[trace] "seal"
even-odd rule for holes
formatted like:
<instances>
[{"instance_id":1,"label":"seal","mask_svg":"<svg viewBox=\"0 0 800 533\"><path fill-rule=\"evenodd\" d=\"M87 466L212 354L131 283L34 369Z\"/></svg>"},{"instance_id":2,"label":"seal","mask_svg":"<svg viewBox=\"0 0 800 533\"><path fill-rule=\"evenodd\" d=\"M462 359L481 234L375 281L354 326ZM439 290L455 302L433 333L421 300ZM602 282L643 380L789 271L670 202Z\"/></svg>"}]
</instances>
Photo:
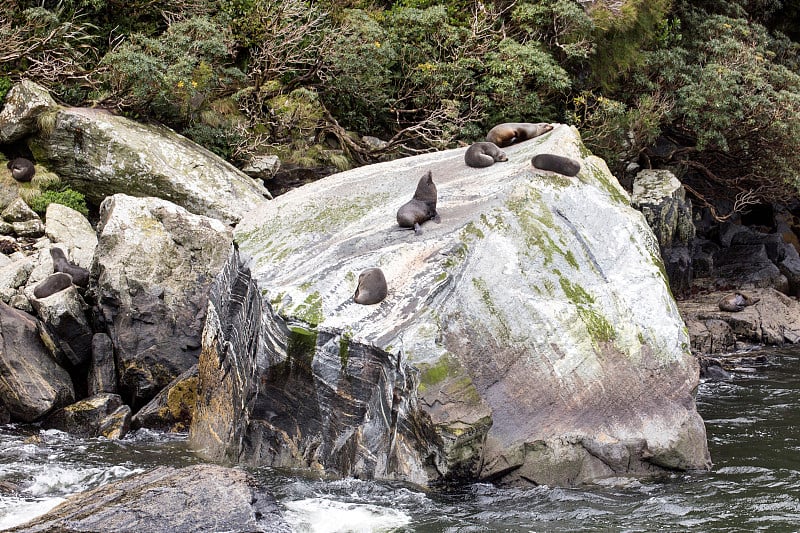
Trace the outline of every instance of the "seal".
<instances>
[{"instance_id":1,"label":"seal","mask_svg":"<svg viewBox=\"0 0 800 533\"><path fill-rule=\"evenodd\" d=\"M62 272L55 272L38 284L36 286L33 291L33 295L38 299L45 298L63 290L69 287L73 284L73 279L69 274Z\"/></svg>"},{"instance_id":2,"label":"seal","mask_svg":"<svg viewBox=\"0 0 800 533\"><path fill-rule=\"evenodd\" d=\"M758 298L753 298L736 291L735 293L725 296L719 300L718 304L719 310L730 312L738 312L743 310L747 306L753 305L761 300Z\"/></svg>"},{"instance_id":3,"label":"seal","mask_svg":"<svg viewBox=\"0 0 800 533\"><path fill-rule=\"evenodd\" d=\"M53 262L53 267L55 272L62 272L70 275L74 284L85 289L88 285L89 277L89 270L73 264L68 261L62 249L55 246L49 249Z\"/></svg>"},{"instance_id":4,"label":"seal","mask_svg":"<svg viewBox=\"0 0 800 533\"><path fill-rule=\"evenodd\" d=\"M490 142L476 142L469 147L465 153L465 162L469 167L482 168L490 166L499 161L500 162L508 161L507 155L495 144Z\"/></svg>"},{"instance_id":5,"label":"seal","mask_svg":"<svg viewBox=\"0 0 800 533\"><path fill-rule=\"evenodd\" d=\"M8 162L7 168L11 170L12 177L19 182L30 182L35 174L35 166L29 159L19 157L21 158L16 158Z\"/></svg>"},{"instance_id":6,"label":"seal","mask_svg":"<svg viewBox=\"0 0 800 533\"><path fill-rule=\"evenodd\" d=\"M532 157L532 165L536 168L541 170L552 171L564 175L572 177L577 175L581 168L580 162L574 159L553 154L540 154Z\"/></svg>"},{"instance_id":7,"label":"seal","mask_svg":"<svg viewBox=\"0 0 800 533\"><path fill-rule=\"evenodd\" d=\"M500 147L504 147L536 137L553 130L553 126L546 123L503 123L492 128L488 133L485 141L493 143Z\"/></svg>"},{"instance_id":8,"label":"seal","mask_svg":"<svg viewBox=\"0 0 800 533\"><path fill-rule=\"evenodd\" d=\"M384 274L380 268L368 268L361 272L358 279L358 284L354 296L354 301L359 304L366 305L370 305L379 303L386 297L388 292L387 283Z\"/></svg>"},{"instance_id":9,"label":"seal","mask_svg":"<svg viewBox=\"0 0 800 533\"><path fill-rule=\"evenodd\" d=\"M419 181L416 190L412 199L398 209L396 218L398 223L401 227L413 228L417 235L422 234L421 224L428 220L433 219L436 223L440 223L440 217L436 209L437 199L437 189L432 179L432 175L429 170Z\"/></svg>"}]
</instances>

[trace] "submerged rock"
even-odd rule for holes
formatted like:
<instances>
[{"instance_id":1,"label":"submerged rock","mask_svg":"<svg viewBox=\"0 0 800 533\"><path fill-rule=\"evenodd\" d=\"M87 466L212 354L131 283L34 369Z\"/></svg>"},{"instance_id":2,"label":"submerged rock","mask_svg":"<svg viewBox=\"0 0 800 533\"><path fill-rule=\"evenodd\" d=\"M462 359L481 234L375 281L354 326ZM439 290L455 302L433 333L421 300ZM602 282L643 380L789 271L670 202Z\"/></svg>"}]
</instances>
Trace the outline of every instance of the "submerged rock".
<instances>
[{"instance_id":1,"label":"submerged rock","mask_svg":"<svg viewBox=\"0 0 800 533\"><path fill-rule=\"evenodd\" d=\"M510 162L477 171L463 165L463 148L369 166L338 174L289 192L243 219L234 236L244 261L230 263L211 292L200 363L198 406L190 439L207 457L248 463L300 467L335 475L401 479L425 485L450 480L486 480L507 483L574 484L614 475L651 473L668 469L706 469L710 464L703 422L696 411L692 394L698 382L698 365L689 352L689 338L667 285L656 239L602 160L587 154L575 130L562 125L550 133L506 149ZM393 216L428 170L433 172L442 222L418 236L398 227ZM381 267L389 284L388 298L373 306L357 305L352 299L359 271ZM573 178L538 172L529 163L536 153L552 153L580 160L581 172Z\"/></svg>"},{"instance_id":2,"label":"submerged rock","mask_svg":"<svg viewBox=\"0 0 800 533\"><path fill-rule=\"evenodd\" d=\"M8 530L9 531L35 533L39 532L82 533L91 531L146 532L151 533L248 532L291 533L273 496L263 489L258 488L245 471L212 465L197 465L184 468L160 467L71 496L63 503L34 520Z\"/></svg>"}]
</instances>

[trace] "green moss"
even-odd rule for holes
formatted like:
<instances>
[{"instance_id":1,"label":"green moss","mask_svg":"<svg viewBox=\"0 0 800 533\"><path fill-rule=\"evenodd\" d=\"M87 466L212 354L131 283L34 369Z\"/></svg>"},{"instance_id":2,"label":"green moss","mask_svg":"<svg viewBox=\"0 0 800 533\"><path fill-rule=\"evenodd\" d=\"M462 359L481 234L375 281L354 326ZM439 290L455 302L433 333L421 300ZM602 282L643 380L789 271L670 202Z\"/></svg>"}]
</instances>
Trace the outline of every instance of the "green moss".
<instances>
[{"instance_id":1,"label":"green moss","mask_svg":"<svg viewBox=\"0 0 800 533\"><path fill-rule=\"evenodd\" d=\"M448 275L446 272L442 272L435 278L435 282L438 283L440 283L446 280Z\"/></svg>"},{"instance_id":2,"label":"green moss","mask_svg":"<svg viewBox=\"0 0 800 533\"><path fill-rule=\"evenodd\" d=\"M292 314L295 317L314 327L315 327L323 320L322 305L322 299L318 291L308 295L302 304L298 305L294 310Z\"/></svg>"},{"instance_id":3,"label":"green moss","mask_svg":"<svg viewBox=\"0 0 800 533\"><path fill-rule=\"evenodd\" d=\"M608 342L615 338L616 334L613 328L606 318L601 315L594 310L580 305L577 310L580 317L585 325L590 336L596 341Z\"/></svg>"},{"instance_id":4,"label":"green moss","mask_svg":"<svg viewBox=\"0 0 800 533\"><path fill-rule=\"evenodd\" d=\"M550 234L558 235L559 229L547 205L542 201L540 193L534 189L528 189L525 195L510 199L507 203L508 209L515 214L521 230L527 249L536 248L543 255L545 265L551 263L556 253L566 257L566 253L556 242Z\"/></svg>"},{"instance_id":5,"label":"green moss","mask_svg":"<svg viewBox=\"0 0 800 533\"><path fill-rule=\"evenodd\" d=\"M475 237L481 239L485 237L484 233L473 222L469 222L463 229L461 233L461 241L470 241L471 237Z\"/></svg>"},{"instance_id":6,"label":"green moss","mask_svg":"<svg viewBox=\"0 0 800 533\"><path fill-rule=\"evenodd\" d=\"M460 243L452 249L443 263L445 268L448 269L452 268L462 263L466 257L468 249L467 245L463 243Z\"/></svg>"},{"instance_id":7,"label":"green moss","mask_svg":"<svg viewBox=\"0 0 800 533\"><path fill-rule=\"evenodd\" d=\"M612 201L626 206L630 205L628 198L621 192L619 188L610 182L609 179L617 179L612 176L592 166L588 166L590 175L596 182L600 184L609 195Z\"/></svg>"},{"instance_id":8,"label":"green moss","mask_svg":"<svg viewBox=\"0 0 800 533\"><path fill-rule=\"evenodd\" d=\"M311 363L315 354L317 339L318 335L316 331L297 326L291 326L287 344L287 355L291 362L309 371L311 370Z\"/></svg>"},{"instance_id":9,"label":"green moss","mask_svg":"<svg viewBox=\"0 0 800 533\"><path fill-rule=\"evenodd\" d=\"M349 357L349 345L352 338L352 333L348 331L344 331L340 337L339 344L339 353L341 368L345 371L347 368Z\"/></svg>"},{"instance_id":10,"label":"green moss","mask_svg":"<svg viewBox=\"0 0 800 533\"><path fill-rule=\"evenodd\" d=\"M590 295L579 285L571 283L567 278L563 277L558 270L553 270L559 277L559 281L562 289L567 298L577 306L587 304L592 304L595 302L594 298Z\"/></svg>"},{"instance_id":11,"label":"green moss","mask_svg":"<svg viewBox=\"0 0 800 533\"><path fill-rule=\"evenodd\" d=\"M565 259L573 268L578 269L580 268L579 264L576 259L571 250L568 250L565 255Z\"/></svg>"},{"instance_id":12,"label":"green moss","mask_svg":"<svg viewBox=\"0 0 800 533\"><path fill-rule=\"evenodd\" d=\"M494 303L485 280L478 278L473 278L472 281L474 286L478 291L485 306L489 313L497 319L501 328L498 334L502 339L509 340L511 336L509 328L503 316L503 315Z\"/></svg>"}]
</instances>

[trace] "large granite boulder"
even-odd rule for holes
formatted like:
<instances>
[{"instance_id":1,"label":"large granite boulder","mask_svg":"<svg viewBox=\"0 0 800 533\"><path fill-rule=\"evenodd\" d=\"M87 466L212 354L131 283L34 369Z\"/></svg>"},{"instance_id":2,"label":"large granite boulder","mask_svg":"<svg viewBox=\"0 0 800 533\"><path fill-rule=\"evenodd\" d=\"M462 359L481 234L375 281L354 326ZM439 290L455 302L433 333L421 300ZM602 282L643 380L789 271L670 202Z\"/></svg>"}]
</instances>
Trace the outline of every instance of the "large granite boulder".
<instances>
[{"instance_id":1,"label":"large granite boulder","mask_svg":"<svg viewBox=\"0 0 800 533\"><path fill-rule=\"evenodd\" d=\"M159 197L181 206L191 212L219 219L228 224L236 224L245 212L266 202L270 195L260 182L254 180L214 154L163 126L141 124L99 109L71 108L54 111L47 122L49 126L28 142L36 159L57 174L74 189L84 194L89 201L98 204L106 197L119 193L141 197Z\"/></svg>"},{"instance_id":2,"label":"large granite boulder","mask_svg":"<svg viewBox=\"0 0 800 533\"><path fill-rule=\"evenodd\" d=\"M630 207L629 200L602 160L588 153L574 128L559 126L546 135L506 148L509 160L480 170L465 166L463 148L368 166L338 174L289 192L241 221L234 234L244 261L230 264L218 279L209 301L191 441L207 458L306 468L328 474L401 479L425 485L445 480L487 480L505 483L575 484L608 476L710 467L704 425L693 404L699 369L689 350L689 338L668 287L656 241L642 214ZM422 236L396 226L395 211L412 197L418 180L429 170L437 186L441 224L425 223ZM388 298L376 305L357 305L352 298L360 271L372 267L382 267L389 284ZM537 153L554 153L578 159L583 167L575 178L534 170L530 159Z\"/></svg>"},{"instance_id":3,"label":"large granite boulder","mask_svg":"<svg viewBox=\"0 0 800 533\"><path fill-rule=\"evenodd\" d=\"M279 507L273 496L265 490L257 487L251 477L241 470L212 465L197 465L183 468L161 467L125 478L72 496L58 506L32 521L12 528L7 531L34 533L83 533L93 531L168 533L264 532L275 533L290 533L291 530L284 520Z\"/></svg>"},{"instance_id":4,"label":"large granite boulder","mask_svg":"<svg viewBox=\"0 0 800 533\"><path fill-rule=\"evenodd\" d=\"M0 144L11 143L33 134L38 130L37 117L43 113L57 108L58 106L46 89L35 83L28 80L23 80L10 89L6 96L0 116Z\"/></svg>"},{"instance_id":5,"label":"large granite boulder","mask_svg":"<svg viewBox=\"0 0 800 533\"><path fill-rule=\"evenodd\" d=\"M137 198L125 195L114 195L102 203L98 228L98 243L92 267L92 278L97 284L89 288L115 351L120 394L128 405L137 410L177 376L197 363L205 314L207 293L215 275L221 270L230 253L232 238L230 229L218 220L192 213L167 201L154 198Z\"/></svg>"},{"instance_id":6,"label":"large granite boulder","mask_svg":"<svg viewBox=\"0 0 800 533\"><path fill-rule=\"evenodd\" d=\"M35 318L0 302L0 375L0 401L16 421L33 422L50 411L73 402L75 395L72 381L68 373L57 364L43 343L39 335Z\"/></svg>"},{"instance_id":7,"label":"large granite boulder","mask_svg":"<svg viewBox=\"0 0 800 533\"><path fill-rule=\"evenodd\" d=\"M93 332L88 320L87 315L89 308L73 284L65 289L43 298L37 298L33 295L33 291L29 289L29 297L33 308L45 327L49 336L53 339L57 361L67 368L75 366L80 366L90 361L92 353L92 342Z\"/></svg>"}]
</instances>

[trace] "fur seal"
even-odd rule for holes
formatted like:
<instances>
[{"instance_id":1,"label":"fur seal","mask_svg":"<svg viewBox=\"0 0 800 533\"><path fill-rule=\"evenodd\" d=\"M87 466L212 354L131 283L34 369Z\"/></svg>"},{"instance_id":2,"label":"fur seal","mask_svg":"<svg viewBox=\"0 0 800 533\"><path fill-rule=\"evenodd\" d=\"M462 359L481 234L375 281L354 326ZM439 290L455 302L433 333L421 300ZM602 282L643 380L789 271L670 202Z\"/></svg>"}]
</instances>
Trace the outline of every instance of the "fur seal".
<instances>
[{"instance_id":1,"label":"fur seal","mask_svg":"<svg viewBox=\"0 0 800 533\"><path fill-rule=\"evenodd\" d=\"M16 158L8 162L7 168L11 170L12 177L19 182L30 182L35 174L35 166L29 159L19 157L21 158Z\"/></svg>"},{"instance_id":2,"label":"fur seal","mask_svg":"<svg viewBox=\"0 0 800 533\"><path fill-rule=\"evenodd\" d=\"M386 297L388 292L387 283L384 274L380 268L368 268L361 272L358 279L358 285L354 295L354 302L365 305L377 304Z\"/></svg>"},{"instance_id":3,"label":"fur seal","mask_svg":"<svg viewBox=\"0 0 800 533\"><path fill-rule=\"evenodd\" d=\"M50 252L53 262L54 272L62 272L70 275L74 284L85 289L88 285L89 277L89 270L73 264L68 261L62 249L57 247L50 248Z\"/></svg>"},{"instance_id":4,"label":"fur seal","mask_svg":"<svg viewBox=\"0 0 800 533\"><path fill-rule=\"evenodd\" d=\"M36 286L33 291L33 295L38 299L45 298L63 290L69 287L73 284L73 279L69 274L62 272L55 272L38 284Z\"/></svg>"},{"instance_id":5,"label":"fur seal","mask_svg":"<svg viewBox=\"0 0 800 533\"><path fill-rule=\"evenodd\" d=\"M577 160L570 158L553 154L540 154L533 157L532 164L535 168L542 170L551 171L564 175L572 177L577 175L581 168L581 164Z\"/></svg>"},{"instance_id":6,"label":"fur seal","mask_svg":"<svg viewBox=\"0 0 800 533\"><path fill-rule=\"evenodd\" d=\"M546 123L503 123L492 128L488 133L485 141L493 143L500 147L504 147L536 137L553 130L553 126Z\"/></svg>"},{"instance_id":7,"label":"fur seal","mask_svg":"<svg viewBox=\"0 0 800 533\"><path fill-rule=\"evenodd\" d=\"M402 227L413 228L417 235L422 233L420 225L426 221L433 219L436 223L440 223L440 217L436 209L437 199L437 189L432 179L432 175L429 170L419 181L412 200L400 207L396 216L398 224Z\"/></svg>"},{"instance_id":8,"label":"fur seal","mask_svg":"<svg viewBox=\"0 0 800 533\"><path fill-rule=\"evenodd\" d=\"M507 155L496 145L490 142L476 142L469 147L465 153L465 162L469 167L482 168L490 166L497 162L501 162L508 161Z\"/></svg>"},{"instance_id":9,"label":"fur seal","mask_svg":"<svg viewBox=\"0 0 800 533\"><path fill-rule=\"evenodd\" d=\"M720 299L718 303L719 310L730 312L738 312L743 310L747 306L753 305L761 300L758 298L753 298L738 292L736 292Z\"/></svg>"}]
</instances>

